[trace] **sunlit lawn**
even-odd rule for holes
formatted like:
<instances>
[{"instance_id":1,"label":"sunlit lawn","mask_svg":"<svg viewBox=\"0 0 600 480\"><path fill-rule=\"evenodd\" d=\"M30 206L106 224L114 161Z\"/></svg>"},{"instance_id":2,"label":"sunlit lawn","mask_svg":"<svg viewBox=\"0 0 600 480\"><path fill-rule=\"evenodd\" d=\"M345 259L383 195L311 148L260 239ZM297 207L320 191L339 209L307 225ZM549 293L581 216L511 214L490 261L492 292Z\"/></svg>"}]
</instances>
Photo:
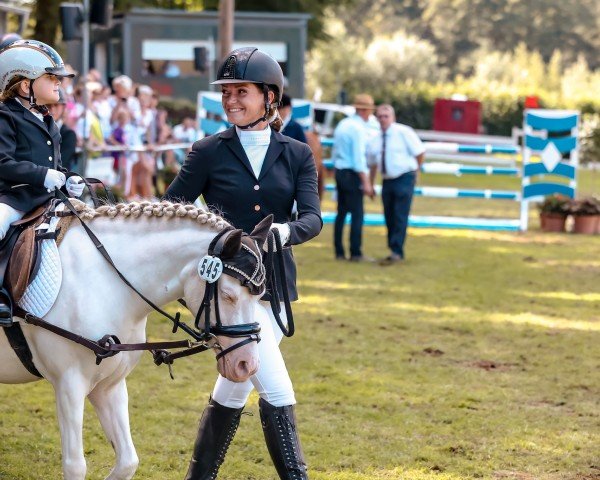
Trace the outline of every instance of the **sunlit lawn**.
<instances>
[{"instance_id":1,"label":"sunlit lawn","mask_svg":"<svg viewBox=\"0 0 600 480\"><path fill-rule=\"evenodd\" d=\"M334 262L329 225L317 239L296 250L300 274L301 301L295 305L297 335L281 344L297 393L299 425L313 480L428 479L599 480L600 474L600 237L540 233L535 229L525 234L418 229L409 230L406 264L391 267ZM213 359L207 354L175 364L176 381L171 381L165 368L156 368L147 354L129 380L132 431L141 462L136 479L183 479L195 435L196 422L212 388L216 373ZM0 480L60 479L60 449L52 390L46 383L19 386L0 386ZM254 416L245 416L219 477L230 480L276 478L262 438L255 394L247 407ZM106 477L114 459L90 406L86 410L85 441L90 480ZM386 255L384 227L365 228L365 254L373 256ZM149 334L152 339L171 338L168 324L151 317ZM439 201L449 210L464 209L459 202ZM600 191L591 181L588 192ZM487 203L480 201L476 206L485 209Z\"/></svg>"}]
</instances>

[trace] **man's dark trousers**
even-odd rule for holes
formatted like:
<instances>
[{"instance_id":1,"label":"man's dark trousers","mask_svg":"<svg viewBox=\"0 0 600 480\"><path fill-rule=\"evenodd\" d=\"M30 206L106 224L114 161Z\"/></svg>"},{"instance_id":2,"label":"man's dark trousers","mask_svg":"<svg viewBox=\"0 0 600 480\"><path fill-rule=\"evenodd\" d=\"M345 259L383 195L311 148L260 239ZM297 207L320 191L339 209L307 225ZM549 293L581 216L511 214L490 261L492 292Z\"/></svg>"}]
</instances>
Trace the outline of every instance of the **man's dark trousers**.
<instances>
[{"instance_id":1,"label":"man's dark trousers","mask_svg":"<svg viewBox=\"0 0 600 480\"><path fill-rule=\"evenodd\" d=\"M350 169L335 170L335 175L337 187L337 214L334 227L334 244L336 257L344 257L343 234L344 222L348 211L351 215L350 236L350 254L353 258L362 256L361 250L363 218L364 214L362 185L358 173Z\"/></svg>"},{"instance_id":2,"label":"man's dark trousers","mask_svg":"<svg viewBox=\"0 0 600 480\"><path fill-rule=\"evenodd\" d=\"M382 199L385 219L388 235L388 246L392 252L404 259L404 245L408 223L408 219L415 187L416 177L416 172L412 171L393 179L384 179L382 189Z\"/></svg>"}]
</instances>

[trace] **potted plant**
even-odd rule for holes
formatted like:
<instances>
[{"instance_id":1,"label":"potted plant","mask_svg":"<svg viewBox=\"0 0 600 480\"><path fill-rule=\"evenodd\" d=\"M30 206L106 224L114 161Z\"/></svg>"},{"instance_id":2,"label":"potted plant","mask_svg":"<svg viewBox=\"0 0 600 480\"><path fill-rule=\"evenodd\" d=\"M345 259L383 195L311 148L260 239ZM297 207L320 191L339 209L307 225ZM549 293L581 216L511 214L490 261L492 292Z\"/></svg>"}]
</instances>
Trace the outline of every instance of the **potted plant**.
<instances>
[{"instance_id":1,"label":"potted plant","mask_svg":"<svg viewBox=\"0 0 600 480\"><path fill-rule=\"evenodd\" d=\"M569 212L569 208L571 199L564 195L558 194L554 194L545 197L544 201L537 205L540 213L540 223L542 231L553 232L564 232L566 219Z\"/></svg>"},{"instance_id":2,"label":"potted plant","mask_svg":"<svg viewBox=\"0 0 600 480\"><path fill-rule=\"evenodd\" d=\"M600 218L600 199L593 197L586 197L579 199L570 201L569 208L569 212L574 218L572 233L594 234L598 233Z\"/></svg>"}]
</instances>

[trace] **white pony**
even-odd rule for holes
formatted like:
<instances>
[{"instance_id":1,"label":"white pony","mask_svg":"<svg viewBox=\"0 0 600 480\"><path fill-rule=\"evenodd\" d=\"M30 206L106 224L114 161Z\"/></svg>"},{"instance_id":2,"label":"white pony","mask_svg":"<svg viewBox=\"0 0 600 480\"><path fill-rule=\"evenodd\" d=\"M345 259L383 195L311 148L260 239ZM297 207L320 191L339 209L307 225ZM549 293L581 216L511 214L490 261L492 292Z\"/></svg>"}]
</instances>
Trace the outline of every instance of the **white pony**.
<instances>
[{"instance_id":1,"label":"white pony","mask_svg":"<svg viewBox=\"0 0 600 480\"><path fill-rule=\"evenodd\" d=\"M79 205L82 215L102 242L120 270L136 288L157 305L163 305L183 297L189 309L196 314L202 300L205 286L198 273L199 261L207 252L211 240L228 225L221 217L189 205L143 202L100 207L93 209ZM82 430L85 396L93 404L102 426L115 451L117 461L106 480L132 479L138 465L138 459L130 434L127 391L125 379L140 359L142 352L122 352L104 360L97 367L94 352L41 328L21 322L23 331L32 353L35 366L55 390L62 447L62 463L64 478L68 480L83 480L86 475ZM107 334L115 334L122 343L144 343L147 315L153 310L124 283L97 250L78 221L74 219L59 247L63 274L63 279L57 300L43 320L95 341ZM221 321L224 326L252 323L260 295L254 295L234 277L222 275L218 282ZM250 342L219 359L217 363L218 372L232 381L246 381L258 368L257 342ZM39 380L24 368L8 343L5 334L0 331L0 383L25 383ZM262 247L270 225L263 221L251 236ZM219 343L224 349L240 340L218 336Z\"/></svg>"}]
</instances>

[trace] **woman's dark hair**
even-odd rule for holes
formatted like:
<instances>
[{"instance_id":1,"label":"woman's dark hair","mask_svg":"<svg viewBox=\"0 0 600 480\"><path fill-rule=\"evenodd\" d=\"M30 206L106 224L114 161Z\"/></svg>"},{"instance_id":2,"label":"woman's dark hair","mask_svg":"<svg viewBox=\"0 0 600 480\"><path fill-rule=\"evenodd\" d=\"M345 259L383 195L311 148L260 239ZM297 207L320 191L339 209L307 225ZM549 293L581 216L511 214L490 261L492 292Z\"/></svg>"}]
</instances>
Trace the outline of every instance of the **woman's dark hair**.
<instances>
[{"instance_id":1,"label":"woman's dark hair","mask_svg":"<svg viewBox=\"0 0 600 480\"><path fill-rule=\"evenodd\" d=\"M284 93L282 96L280 103L280 106L283 107L291 107L292 104L290 96Z\"/></svg>"},{"instance_id":2,"label":"woman's dark hair","mask_svg":"<svg viewBox=\"0 0 600 480\"><path fill-rule=\"evenodd\" d=\"M279 113L278 108L278 104L272 104L271 109L272 115L275 115L275 119L270 122L270 127L276 131L279 132L283 126L283 121ZM275 96L275 99L277 99L277 93L274 88L269 87L269 90L274 92ZM283 96L287 96L284 93Z\"/></svg>"}]
</instances>

